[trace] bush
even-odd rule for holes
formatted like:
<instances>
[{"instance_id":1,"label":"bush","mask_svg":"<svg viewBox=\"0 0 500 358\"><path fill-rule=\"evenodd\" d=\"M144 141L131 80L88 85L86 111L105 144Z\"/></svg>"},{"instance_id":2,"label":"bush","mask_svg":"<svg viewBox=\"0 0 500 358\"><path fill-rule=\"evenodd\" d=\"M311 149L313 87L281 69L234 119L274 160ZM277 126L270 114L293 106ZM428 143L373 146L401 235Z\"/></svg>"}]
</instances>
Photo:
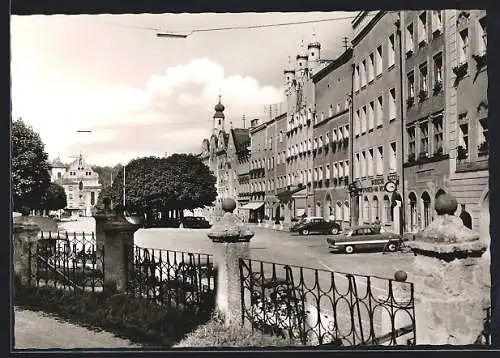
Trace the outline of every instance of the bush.
<instances>
[{"instance_id":1,"label":"bush","mask_svg":"<svg viewBox=\"0 0 500 358\"><path fill-rule=\"evenodd\" d=\"M15 292L15 303L22 308L37 311L42 311L53 314L70 322L96 330L106 330L120 337L142 345L152 347L169 348L184 337L184 335L207 321L209 317L181 311L174 307L160 306L150 301L119 293L98 292L76 292L48 287L23 286L17 281Z\"/></svg>"},{"instance_id":2,"label":"bush","mask_svg":"<svg viewBox=\"0 0 500 358\"><path fill-rule=\"evenodd\" d=\"M273 336L256 331L252 331L250 327L232 327L226 327L219 316L214 315L211 320L204 325L197 328L194 332L190 333L181 341L172 348L183 348L192 347L196 348L209 347L280 347L299 346L301 342L288 340L275 335Z\"/></svg>"}]
</instances>

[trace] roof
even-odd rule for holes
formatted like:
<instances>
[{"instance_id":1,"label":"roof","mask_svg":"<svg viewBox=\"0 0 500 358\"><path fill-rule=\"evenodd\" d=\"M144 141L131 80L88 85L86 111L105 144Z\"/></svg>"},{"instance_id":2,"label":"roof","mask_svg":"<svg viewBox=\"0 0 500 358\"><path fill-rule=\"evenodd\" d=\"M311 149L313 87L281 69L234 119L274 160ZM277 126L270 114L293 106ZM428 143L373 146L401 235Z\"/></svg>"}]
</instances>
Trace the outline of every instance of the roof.
<instances>
[{"instance_id":1,"label":"roof","mask_svg":"<svg viewBox=\"0 0 500 358\"><path fill-rule=\"evenodd\" d=\"M231 130L234 143L237 152L241 152L246 150L250 144L250 140L249 129L243 128L233 128Z\"/></svg>"},{"instance_id":2,"label":"roof","mask_svg":"<svg viewBox=\"0 0 500 358\"><path fill-rule=\"evenodd\" d=\"M313 81L316 82L320 80L333 71L348 62L352 59L353 52L354 51L350 48L345 51L337 58L324 67L313 75Z\"/></svg>"},{"instance_id":3,"label":"roof","mask_svg":"<svg viewBox=\"0 0 500 358\"><path fill-rule=\"evenodd\" d=\"M59 157L56 157L50 164L50 166L53 168L67 168L67 165L63 163L62 162Z\"/></svg>"}]
</instances>

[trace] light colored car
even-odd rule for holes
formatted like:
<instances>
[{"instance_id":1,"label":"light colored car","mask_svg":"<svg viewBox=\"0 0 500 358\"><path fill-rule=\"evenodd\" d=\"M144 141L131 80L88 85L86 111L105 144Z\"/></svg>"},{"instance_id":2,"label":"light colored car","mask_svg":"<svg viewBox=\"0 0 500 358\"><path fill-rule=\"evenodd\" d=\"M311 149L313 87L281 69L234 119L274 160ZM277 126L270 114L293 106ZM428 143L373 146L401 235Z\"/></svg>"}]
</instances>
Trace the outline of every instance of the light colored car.
<instances>
[{"instance_id":1,"label":"light colored car","mask_svg":"<svg viewBox=\"0 0 500 358\"><path fill-rule=\"evenodd\" d=\"M400 235L388 232L380 232L380 228L375 225L365 225L348 230L344 233L327 239L327 242L331 251L343 251L346 253L350 254L357 251L376 249L393 252L398 250L402 243L402 239Z\"/></svg>"}]
</instances>

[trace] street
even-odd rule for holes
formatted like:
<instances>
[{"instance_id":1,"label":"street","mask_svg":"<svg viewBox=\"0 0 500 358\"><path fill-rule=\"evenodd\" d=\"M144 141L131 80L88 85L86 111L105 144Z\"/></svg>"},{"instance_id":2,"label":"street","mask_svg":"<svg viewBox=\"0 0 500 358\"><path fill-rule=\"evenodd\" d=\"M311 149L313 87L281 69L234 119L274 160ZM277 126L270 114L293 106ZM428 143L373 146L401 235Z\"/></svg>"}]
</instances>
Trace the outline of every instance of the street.
<instances>
[{"instance_id":1,"label":"street","mask_svg":"<svg viewBox=\"0 0 500 358\"><path fill-rule=\"evenodd\" d=\"M295 266L300 266L345 273L375 276L394 279L394 273L400 269L411 273L411 261L408 253L359 252L348 255L343 253L330 253L326 243L327 235L315 235L303 236L286 232L250 225L255 234L250 243L250 259L266 261ZM149 229L139 229L135 234L135 244L142 247L200 253L214 254L214 245L207 236L210 229L151 228ZM94 218L81 218L77 222L64 222L59 224L61 230L91 233L95 230Z\"/></svg>"}]
</instances>

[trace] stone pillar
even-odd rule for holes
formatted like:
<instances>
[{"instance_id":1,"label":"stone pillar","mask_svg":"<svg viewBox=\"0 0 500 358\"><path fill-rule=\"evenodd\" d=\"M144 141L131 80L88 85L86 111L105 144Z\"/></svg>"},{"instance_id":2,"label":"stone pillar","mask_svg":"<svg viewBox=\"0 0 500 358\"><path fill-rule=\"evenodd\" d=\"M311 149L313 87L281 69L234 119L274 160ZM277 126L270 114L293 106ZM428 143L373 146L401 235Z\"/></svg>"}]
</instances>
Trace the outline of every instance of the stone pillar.
<instances>
[{"instance_id":1,"label":"stone pillar","mask_svg":"<svg viewBox=\"0 0 500 358\"><path fill-rule=\"evenodd\" d=\"M13 229L13 254L14 272L19 278L22 284L29 284L36 269L36 260L33 254L36 254L36 243L39 239L40 227L34 224L25 222L14 222ZM30 249L32 254L30 256Z\"/></svg>"},{"instance_id":2,"label":"stone pillar","mask_svg":"<svg viewBox=\"0 0 500 358\"><path fill-rule=\"evenodd\" d=\"M127 287L127 282L130 266L128 261L129 259L128 250L133 250L134 240L134 234L142 224L143 216L139 216L127 217L123 214L112 211L108 207L103 210L97 211L94 215L96 222L96 244L104 246L104 288L112 287L120 292L124 292Z\"/></svg>"},{"instance_id":3,"label":"stone pillar","mask_svg":"<svg viewBox=\"0 0 500 358\"><path fill-rule=\"evenodd\" d=\"M242 302L239 266L239 257L248 257L249 253L249 241L254 235L233 213L236 204L233 199L227 198L222 202L222 207L225 213L220 222L217 223L208 234L215 246L214 263L217 268L216 301L216 306L218 310L224 318L226 326L235 325L241 325L242 307Z\"/></svg>"},{"instance_id":4,"label":"stone pillar","mask_svg":"<svg viewBox=\"0 0 500 358\"><path fill-rule=\"evenodd\" d=\"M412 272L415 291L416 331L416 344L441 345L447 344L462 345L474 344L484 327L483 322L485 315L484 308L489 305L490 292L485 284L482 272L482 262L481 257L486 249L486 245L479 240L479 234L465 227L460 218L453 215L457 207L456 199L448 194L444 194L436 202L437 217L427 228L416 234L415 241L407 242L415 255Z\"/></svg>"},{"instance_id":5,"label":"stone pillar","mask_svg":"<svg viewBox=\"0 0 500 358\"><path fill-rule=\"evenodd\" d=\"M401 203L400 201L396 201L396 205L393 209L393 227L394 233L399 234L400 234L401 226L400 228L401 222Z\"/></svg>"}]
</instances>

